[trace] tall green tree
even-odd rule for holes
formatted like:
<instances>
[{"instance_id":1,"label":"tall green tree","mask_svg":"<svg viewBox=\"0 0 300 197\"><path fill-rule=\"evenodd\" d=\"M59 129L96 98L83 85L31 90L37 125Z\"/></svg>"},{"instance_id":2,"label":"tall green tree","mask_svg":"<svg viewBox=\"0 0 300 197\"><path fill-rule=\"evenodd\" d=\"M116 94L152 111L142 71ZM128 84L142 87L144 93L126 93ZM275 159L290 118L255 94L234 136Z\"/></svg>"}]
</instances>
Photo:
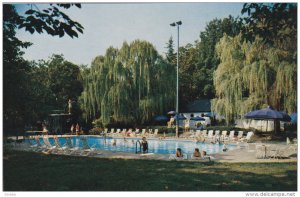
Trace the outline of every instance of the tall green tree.
<instances>
[{"instance_id":1,"label":"tall green tree","mask_svg":"<svg viewBox=\"0 0 300 197\"><path fill-rule=\"evenodd\" d=\"M26 113L31 114L30 116L26 116L26 122L32 125L38 120L43 120L47 119L48 115L54 110L63 110L67 112L68 99L72 99L75 103L73 103L73 108L72 112L74 119L78 119L81 114L80 110L75 106L77 106L76 102L78 98L82 91L82 80L80 72L80 67L74 64L69 62L61 55L54 55L48 60L41 60L37 62L30 62L30 70L28 73L28 82L27 80L28 88L28 92L29 96L26 100Z\"/></svg>"},{"instance_id":2,"label":"tall green tree","mask_svg":"<svg viewBox=\"0 0 300 197\"><path fill-rule=\"evenodd\" d=\"M216 92L216 98L213 102L213 110L225 116L227 123L231 122L237 117L242 117L246 112L271 105L278 110L282 111L286 111L290 113L296 111L297 105L297 42L296 15L297 9L295 4L255 4L245 4L241 13L248 13L248 17L243 18L244 25L241 34L237 36L231 36L225 35L217 45L216 49L220 62L217 69L214 74L214 84Z\"/></svg>"},{"instance_id":3,"label":"tall green tree","mask_svg":"<svg viewBox=\"0 0 300 197\"><path fill-rule=\"evenodd\" d=\"M84 86L84 90L81 97L81 105L85 115L86 119L90 120L97 119L104 125L111 123L135 124L147 122L155 115L165 113L168 109L173 108L175 95L174 81L174 67L164 62L155 49L150 43L144 41L136 40L128 45L125 41L121 49L116 49L111 47L107 49L105 56L99 56L95 58L89 71L85 71L83 76Z\"/></svg>"},{"instance_id":4,"label":"tall green tree","mask_svg":"<svg viewBox=\"0 0 300 197\"><path fill-rule=\"evenodd\" d=\"M29 95L25 102L26 104L26 114L30 114L30 116L26 116L26 123L30 125L34 125L37 120L42 120L46 118L51 110L55 109L54 104L55 99L54 95L49 87L49 76L47 62L43 60L37 62L33 61L29 63L30 67L30 71L28 73L28 82L27 80L28 87L26 88Z\"/></svg>"},{"instance_id":5,"label":"tall green tree","mask_svg":"<svg viewBox=\"0 0 300 197\"><path fill-rule=\"evenodd\" d=\"M203 88L202 84L199 83L199 79L197 75L198 74L197 69L197 49L191 44L187 44L186 46L182 47L180 47L179 52L179 107L180 111L185 111L185 107L187 103L191 102L197 99L199 99L199 91Z\"/></svg>"},{"instance_id":6,"label":"tall green tree","mask_svg":"<svg viewBox=\"0 0 300 197\"><path fill-rule=\"evenodd\" d=\"M83 90L82 82L80 76L80 67L68 61L66 61L62 55L53 55L47 63L48 73L49 87L56 101L56 107L63 109L67 106L68 99L77 100Z\"/></svg>"},{"instance_id":7,"label":"tall green tree","mask_svg":"<svg viewBox=\"0 0 300 197\"><path fill-rule=\"evenodd\" d=\"M206 27L204 31L200 33L200 41L198 41L196 46L198 53L197 61L196 74L199 78L198 77L198 81L201 86L199 86L199 97L213 99L215 94L213 83L213 73L217 68L217 67L220 62L220 60L216 53L215 48L216 45L223 36L225 34L232 36L238 35L240 33L242 26L240 19L230 16L223 19L215 19L209 22Z\"/></svg>"},{"instance_id":8,"label":"tall green tree","mask_svg":"<svg viewBox=\"0 0 300 197\"><path fill-rule=\"evenodd\" d=\"M15 10L13 6L8 5L4 5L3 14L3 96L3 107L4 105L3 114L3 120L4 124L3 127L5 134L12 131L20 128L24 123L26 115L25 111L26 107L24 103L28 98L27 83L29 79L27 75L30 68L27 62L23 58L23 53L22 48L30 47L30 43L20 41L16 36L16 20L18 19L18 15Z\"/></svg>"},{"instance_id":9,"label":"tall green tree","mask_svg":"<svg viewBox=\"0 0 300 197\"><path fill-rule=\"evenodd\" d=\"M290 60L290 52L283 49L268 45L261 38L257 37L253 43L243 41L241 34L233 38L225 35L218 44L216 48L221 61L217 69L214 74L214 83L216 90L216 99L213 100L213 111L225 116L227 122L233 121L237 117L242 117L247 112L270 105L281 111L286 111L290 113L295 111L297 107L297 66L296 59L293 61Z\"/></svg>"},{"instance_id":10,"label":"tall green tree","mask_svg":"<svg viewBox=\"0 0 300 197\"><path fill-rule=\"evenodd\" d=\"M13 4L3 4L3 102L4 106L3 113L3 127L5 135L15 131L22 131L22 130L26 124L32 124L34 118L36 118L40 115L37 101L43 100L42 95L48 91L44 91L45 84L39 86L37 83L38 78L34 73L39 73L34 65L24 60L22 49L30 46L30 43L21 41L16 37L16 29L21 28L25 28L32 33L37 32L42 34L44 29L49 35L58 35L63 36L65 32L67 34L72 37L78 35L69 29L73 28L82 33L83 27L78 23L73 21L69 18L55 6L51 5L48 11L43 11L44 13L30 9L26 13L27 17L18 15ZM59 7L69 7L72 5L66 4L60 4ZM62 17L64 21L61 21L61 15Z\"/></svg>"},{"instance_id":11,"label":"tall green tree","mask_svg":"<svg viewBox=\"0 0 300 197\"><path fill-rule=\"evenodd\" d=\"M249 16L244 17L243 21L245 25L243 29L243 38L249 41L254 41L257 35L262 38L265 42L271 45L283 46L288 47L293 47L294 50L296 45L297 31L297 4L295 3L245 3L241 12L244 14L246 13Z\"/></svg>"},{"instance_id":12,"label":"tall green tree","mask_svg":"<svg viewBox=\"0 0 300 197\"><path fill-rule=\"evenodd\" d=\"M174 48L174 43L172 35L169 39L169 41L165 44L167 45L166 48L167 50L166 55L166 59L169 64L176 64L176 54Z\"/></svg>"}]
</instances>

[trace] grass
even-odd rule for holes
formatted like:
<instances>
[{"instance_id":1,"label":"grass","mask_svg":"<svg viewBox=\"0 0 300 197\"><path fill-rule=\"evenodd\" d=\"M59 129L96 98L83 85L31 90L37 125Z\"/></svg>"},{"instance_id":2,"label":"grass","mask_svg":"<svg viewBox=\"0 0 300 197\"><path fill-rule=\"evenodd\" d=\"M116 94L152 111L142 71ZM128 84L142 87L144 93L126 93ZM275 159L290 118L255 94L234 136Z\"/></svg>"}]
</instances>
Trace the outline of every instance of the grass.
<instances>
[{"instance_id":1,"label":"grass","mask_svg":"<svg viewBox=\"0 0 300 197\"><path fill-rule=\"evenodd\" d=\"M135 160L97 158L56 155L49 155L19 151L5 150L3 157L3 181L4 191L297 191L297 163L219 163L209 162L205 163L177 161Z\"/></svg>"}]
</instances>

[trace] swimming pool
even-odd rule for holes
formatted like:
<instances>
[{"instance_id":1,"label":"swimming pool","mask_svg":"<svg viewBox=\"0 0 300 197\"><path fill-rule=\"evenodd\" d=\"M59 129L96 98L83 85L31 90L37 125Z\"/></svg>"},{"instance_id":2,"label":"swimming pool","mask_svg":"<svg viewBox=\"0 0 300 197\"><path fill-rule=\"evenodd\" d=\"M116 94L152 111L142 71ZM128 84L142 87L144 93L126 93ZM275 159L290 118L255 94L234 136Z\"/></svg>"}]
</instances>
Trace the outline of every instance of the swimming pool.
<instances>
[{"instance_id":1,"label":"swimming pool","mask_svg":"<svg viewBox=\"0 0 300 197\"><path fill-rule=\"evenodd\" d=\"M149 153L162 154L173 154L176 152L176 148L181 148L184 154L192 154L195 148L199 148L201 151L205 151L209 154L213 154L222 152L224 145L219 143L214 144L206 142L196 142L185 140L165 140L151 139L147 139L148 143ZM100 150L104 150L116 152L123 152L136 153L136 144L137 140L141 140L141 138L126 138L124 141L124 138L108 138L89 136L87 137L89 145L96 145L95 147ZM73 136L72 139L73 144L77 146L81 146L80 137ZM228 150L232 150L236 148L236 145L226 145ZM65 143L65 138L60 136L59 140L62 145ZM50 144L54 144L53 138L49 138ZM116 146L113 146L113 140L116 140ZM44 140L40 139L41 143ZM137 146L139 151L139 144L138 146Z\"/></svg>"}]
</instances>

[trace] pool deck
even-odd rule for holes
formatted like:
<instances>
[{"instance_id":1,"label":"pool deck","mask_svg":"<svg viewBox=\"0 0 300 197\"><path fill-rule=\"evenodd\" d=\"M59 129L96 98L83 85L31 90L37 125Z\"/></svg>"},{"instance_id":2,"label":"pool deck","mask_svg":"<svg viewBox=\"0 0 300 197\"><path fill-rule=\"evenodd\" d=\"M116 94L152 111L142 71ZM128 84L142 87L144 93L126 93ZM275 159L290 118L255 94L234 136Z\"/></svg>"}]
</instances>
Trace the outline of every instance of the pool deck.
<instances>
[{"instance_id":1,"label":"pool deck","mask_svg":"<svg viewBox=\"0 0 300 197\"><path fill-rule=\"evenodd\" d=\"M212 161L219 162L251 162L255 163L268 162L266 163L273 162L297 162L297 157L294 157L286 159L257 159L256 156L255 144L250 144L248 149L242 149L238 148L234 150L229 151L216 154L212 154L213 157ZM164 160L170 160L169 157L171 155L161 154L137 154L129 153L117 152L105 151L101 151L101 155L95 155L95 157L104 158L112 158L133 159L143 159ZM196 160L194 159L190 159L190 155L188 155L188 159L181 161L192 161L205 162L210 161L207 159L200 159Z\"/></svg>"},{"instance_id":2,"label":"pool deck","mask_svg":"<svg viewBox=\"0 0 300 197\"><path fill-rule=\"evenodd\" d=\"M269 159L270 158L262 159L256 158L256 142L250 143L244 143L240 144L235 142L234 143L238 145L236 149L226 152L215 154L211 154L212 158L212 161L217 162L252 162L259 163L268 162L266 163L275 162L297 162L297 153L298 147L296 147L296 150L290 152L292 156L288 158L282 159L273 159L275 158ZM111 158L132 159L165 160L169 160L169 154L140 154L120 152L116 152L100 150L94 154L88 157L105 158ZM189 157L192 155L188 155L188 159L181 160L187 162L191 161L204 162L208 162L208 159L200 159L196 160ZM17 144L11 147L17 150L26 150L26 147L21 144L15 143ZM189 140L183 138L167 138L163 140ZM275 144L283 148L288 146L284 144ZM71 137L69 136L61 136L64 137ZM48 136L51 137L53 136ZM141 138L136 138L139 139ZM147 138L150 139L152 138ZM261 144L263 143L258 143ZM270 144L272 143L267 143Z\"/></svg>"}]
</instances>

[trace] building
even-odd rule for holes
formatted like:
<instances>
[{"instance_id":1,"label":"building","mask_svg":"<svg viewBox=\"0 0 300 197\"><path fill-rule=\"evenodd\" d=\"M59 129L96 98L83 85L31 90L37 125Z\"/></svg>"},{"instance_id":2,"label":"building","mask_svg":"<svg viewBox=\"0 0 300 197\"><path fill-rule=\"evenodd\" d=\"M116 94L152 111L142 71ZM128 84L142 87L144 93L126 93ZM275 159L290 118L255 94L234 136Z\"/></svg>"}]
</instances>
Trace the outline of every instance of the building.
<instances>
[{"instance_id":1,"label":"building","mask_svg":"<svg viewBox=\"0 0 300 197\"><path fill-rule=\"evenodd\" d=\"M198 99L200 100L196 100L186 105L183 111L184 112L179 112L182 113L186 118L190 118L192 113L193 114L195 118L195 116L200 116L200 118L202 114L209 115L210 115L212 114L211 109L211 100L209 99Z\"/></svg>"},{"instance_id":2,"label":"building","mask_svg":"<svg viewBox=\"0 0 300 197\"><path fill-rule=\"evenodd\" d=\"M199 128L199 124L197 127L197 123L200 122L204 127L208 125L211 125L211 119L208 117L202 117L206 119L204 120L206 121L193 121L189 119L193 116L194 117L198 116L201 117L203 116L202 115L210 116L212 115L211 108L211 100L209 99L200 99L190 103L185 106L185 110L182 112L179 113L182 114L187 118L181 126L182 126L189 129L195 129ZM179 124L180 126L180 121Z\"/></svg>"}]
</instances>

